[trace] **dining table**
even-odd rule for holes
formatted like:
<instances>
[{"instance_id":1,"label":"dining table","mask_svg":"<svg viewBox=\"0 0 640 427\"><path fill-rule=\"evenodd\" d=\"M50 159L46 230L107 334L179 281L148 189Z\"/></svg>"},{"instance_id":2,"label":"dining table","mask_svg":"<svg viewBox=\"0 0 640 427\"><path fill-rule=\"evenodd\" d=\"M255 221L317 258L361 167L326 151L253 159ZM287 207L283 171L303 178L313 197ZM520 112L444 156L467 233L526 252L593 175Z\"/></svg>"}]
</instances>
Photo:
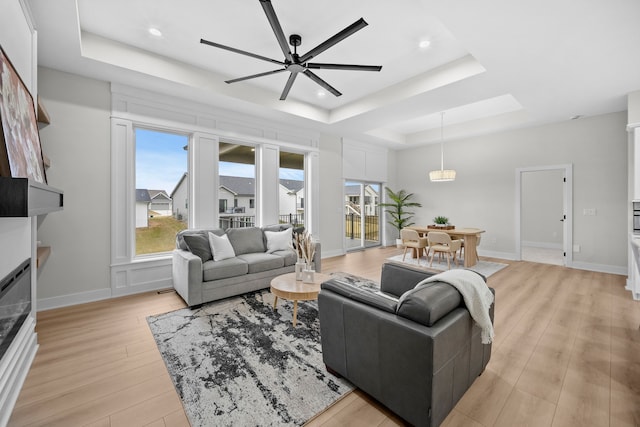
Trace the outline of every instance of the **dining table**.
<instances>
[{"instance_id":1,"label":"dining table","mask_svg":"<svg viewBox=\"0 0 640 427\"><path fill-rule=\"evenodd\" d=\"M479 237L486 231L478 228L452 228L428 226L407 226L406 228L414 230L418 232L420 236L426 236L431 231L441 231L447 233L454 239L462 239L464 244L464 267L468 268L476 264L477 260L477 251L476 249ZM421 256L421 251L414 251L414 257L418 257Z\"/></svg>"}]
</instances>

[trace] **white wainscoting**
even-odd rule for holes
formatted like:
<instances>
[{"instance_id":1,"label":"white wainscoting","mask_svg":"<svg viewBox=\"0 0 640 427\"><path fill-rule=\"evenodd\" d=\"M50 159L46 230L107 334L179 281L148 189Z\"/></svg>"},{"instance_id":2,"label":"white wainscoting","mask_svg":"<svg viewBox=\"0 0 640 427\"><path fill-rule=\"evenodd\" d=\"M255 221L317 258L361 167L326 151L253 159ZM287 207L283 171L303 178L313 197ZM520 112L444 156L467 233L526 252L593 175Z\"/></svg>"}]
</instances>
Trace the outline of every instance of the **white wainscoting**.
<instances>
[{"instance_id":1,"label":"white wainscoting","mask_svg":"<svg viewBox=\"0 0 640 427\"><path fill-rule=\"evenodd\" d=\"M266 158L266 165L256 165L257 190L263 203L258 205L257 224L270 224L278 221L278 198L277 163L280 149L307 154L306 177L310 194L305 195L309 230L316 235L319 222L319 205L313 202L319 198L318 132L294 128L169 96L113 83L111 87L112 96L111 139L111 247L110 285L112 297L172 287L171 258L167 256L146 258L135 256L135 216L133 211L135 206L134 137L134 126L143 126L153 129L183 132L191 136L189 141L190 195L189 223L192 228L216 227L218 223L217 194L218 173L217 169L218 141L222 138L255 145L257 155ZM50 301L55 305L61 301Z\"/></svg>"}]
</instances>

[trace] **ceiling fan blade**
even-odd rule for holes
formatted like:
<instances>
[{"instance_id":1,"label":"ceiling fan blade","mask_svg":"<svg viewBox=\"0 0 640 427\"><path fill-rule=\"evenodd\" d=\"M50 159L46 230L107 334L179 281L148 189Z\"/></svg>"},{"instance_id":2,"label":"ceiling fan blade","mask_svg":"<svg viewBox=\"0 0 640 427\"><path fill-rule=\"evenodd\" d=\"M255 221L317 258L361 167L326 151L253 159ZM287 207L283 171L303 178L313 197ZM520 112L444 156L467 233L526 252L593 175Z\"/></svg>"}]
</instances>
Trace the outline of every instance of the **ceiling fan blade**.
<instances>
[{"instance_id":1,"label":"ceiling fan blade","mask_svg":"<svg viewBox=\"0 0 640 427\"><path fill-rule=\"evenodd\" d=\"M286 83L280 98L280 100L284 100L286 99L291 88L296 78L298 73L296 72L292 72L289 77Z\"/></svg>"},{"instance_id":2,"label":"ceiling fan blade","mask_svg":"<svg viewBox=\"0 0 640 427\"><path fill-rule=\"evenodd\" d=\"M258 59L278 64L284 65L284 62L273 59L256 54L238 49L213 42L201 38L200 43L226 50L236 53L252 57Z\"/></svg>"},{"instance_id":3,"label":"ceiling fan blade","mask_svg":"<svg viewBox=\"0 0 640 427\"><path fill-rule=\"evenodd\" d=\"M341 64L319 63L307 63L306 66L311 69L327 69L346 70L369 71L380 71L382 68L382 66L365 65Z\"/></svg>"},{"instance_id":4,"label":"ceiling fan blade","mask_svg":"<svg viewBox=\"0 0 640 427\"><path fill-rule=\"evenodd\" d=\"M325 81L315 74L307 69L303 73L312 80L336 96L340 96L343 94L336 89L330 85Z\"/></svg>"},{"instance_id":5,"label":"ceiling fan blade","mask_svg":"<svg viewBox=\"0 0 640 427\"><path fill-rule=\"evenodd\" d=\"M292 55L288 43L273 7L270 0L260 0L261 5L265 13L275 35L283 53L287 61L293 62Z\"/></svg>"},{"instance_id":6,"label":"ceiling fan blade","mask_svg":"<svg viewBox=\"0 0 640 427\"><path fill-rule=\"evenodd\" d=\"M336 34L325 41L308 52L300 58L300 62L303 63L309 60L346 38L368 25L366 21L362 17L360 19Z\"/></svg>"},{"instance_id":7,"label":"ceiling fan blade","mask_svg":"<svg viewBox=\"0 0 640 427\"><path fill-rule=\"evenodd\" d=\"M287 70L284 68L280 69L265 72L257 74L247 76L225 81L225 83L229 83L228 84L237 82L241 81L255 78L269 75L281 72Z\"/></svg>"}]
</instances>

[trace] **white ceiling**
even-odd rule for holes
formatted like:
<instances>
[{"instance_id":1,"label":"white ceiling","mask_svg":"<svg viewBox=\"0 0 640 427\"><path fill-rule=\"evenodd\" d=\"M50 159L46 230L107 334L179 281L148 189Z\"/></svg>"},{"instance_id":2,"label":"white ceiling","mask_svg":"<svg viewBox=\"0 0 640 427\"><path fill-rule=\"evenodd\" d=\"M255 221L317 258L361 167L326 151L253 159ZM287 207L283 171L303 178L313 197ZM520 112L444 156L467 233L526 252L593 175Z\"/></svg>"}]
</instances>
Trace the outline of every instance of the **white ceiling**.
<instances>
[{"instance_id":1,"label":"white ceiling","mask_svg":"<svg viewBox=\"0 0 640 427\"><path fill-rule=\"evenodd\" d=\"M225 80L277 69L278 65L201 44L201 38L282 61L282 53L259 1L182 0L28 0L38 29L39 64L64 71L179 96L220 107L399 149L440 141L440 112L444 111L445 139L464 137L502 130L568 120L575 115L587 116L626 110L626 94L640 89L640 0L539 0L531 3L508 0L400 0L392 1L351 0L347 1L271 0L286 37L295 32L303 37L298 53L304 53L362 17L370 24L314 58L312 62L382 65L382 72L319 70L313 71L344 94L340 97L316 95L320 87L305 76L298 76L286 101L278 100L289 74L285 72L227 85ZM161 38L149 35L149 26L162 30ZM419 41L430 40L428 48L419 48Z\"/></svg>"}]
</instances>

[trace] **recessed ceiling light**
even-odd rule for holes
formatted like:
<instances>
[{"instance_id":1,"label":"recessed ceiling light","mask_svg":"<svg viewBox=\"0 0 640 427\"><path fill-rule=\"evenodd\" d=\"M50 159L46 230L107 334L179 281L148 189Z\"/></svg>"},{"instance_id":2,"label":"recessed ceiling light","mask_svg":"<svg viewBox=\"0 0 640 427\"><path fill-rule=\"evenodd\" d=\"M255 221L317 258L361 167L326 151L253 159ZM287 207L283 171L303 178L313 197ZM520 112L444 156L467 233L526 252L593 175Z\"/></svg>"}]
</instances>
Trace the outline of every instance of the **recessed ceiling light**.
<instances>
[{"instance_id":1,"label":"recessed ceiling light","mask_svg":"<svg viewBox=\"0 0 640 427\"><path fill-rule=\"evenodd\" d=\"M430 46L431 42L428 40L422 40L421 42L420 40L419 47L422 49L424 49Z\"/></svg>"},{"instance_id":2,"label":"recessed ceiling light","mask_svg":"<svg viewBox=\"0 0 640 427\"><path fill-rule=\"evenodd\" d=\"M317 96L320 98L324 98L326 96L326 92L325 92L321 90L320 90L318 91L317 92Z\"/></svg>"},{"instance_id":3,"label":"recessed ceiling light","mask_svg":"<svg viewBox=\"0 0 640 427\"><path fill-rule=\"evenodd\" d=\"M148 29L148 32L152 35L156 37L160 37L162 36L162 32L159 29L152 27Z\"/></svg>"},{"instance_id":4,"label":"recessed ceiling light","mask_svg":"<svg viewBox=\"0 0 640 427\"><path fill-rule=\"evenodd\" d=\"M575 115L571 117L570 116L570 120L577 120L583 117L582 115Z\"/></svg>"}]
</instances>

